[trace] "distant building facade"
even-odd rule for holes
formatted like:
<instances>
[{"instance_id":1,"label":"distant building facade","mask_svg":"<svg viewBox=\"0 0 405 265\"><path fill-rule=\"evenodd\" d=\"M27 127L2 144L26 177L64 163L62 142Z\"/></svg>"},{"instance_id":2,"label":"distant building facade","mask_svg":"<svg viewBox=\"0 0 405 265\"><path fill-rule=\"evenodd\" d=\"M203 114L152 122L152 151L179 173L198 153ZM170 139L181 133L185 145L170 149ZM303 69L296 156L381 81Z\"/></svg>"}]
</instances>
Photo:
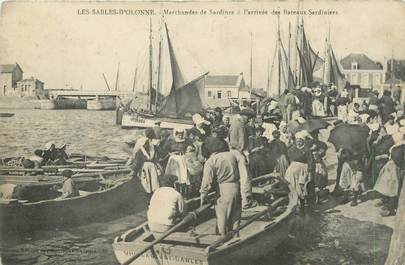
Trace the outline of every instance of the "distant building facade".
<instances>
[{"instance_id":1,"label":"distant building facade","mask_svg":"<svg viewBox=\"0 0 405 265\"><path fill-rule=\"evenodd\" d=\"M44 82L41 81L33 77L30 77L32 78L22 80L17 82L17 89L19 96L24 97L32 97L43 98L45 97Z\"/></svg>"},{"instance_id":2,"label":"distant building facade","mask_svg":"<svg viewBox=\"0 0 405 265\"><path fill-rule=\"evenodd\" d=\"M243 73L237 75L210 75L206 76L205 83L205 95L206 99L213 100L221 100L225 99L238 98L240 95L241 90L245 88L245 82L243 77Z\"/></svg>"},{"instance_id":3,"label":"distant building facade","mask_svg":"<svg viewBox=\"0 0 405 265\"><path fill-rule=\"evenodd\" d=\"M17 91L17 82L22 80L23 78L23 71L20 66L16 63L14 64L8 64L0 65L0 96L11 96L16 95Z\"/></svg>"},{"instance_id":4,"label":"distant building facade","mask_svg":"<svg viewBox=\"0 0 405 265\"><path fill-rule=\"evenodd\" d=\"M360 88L376 89L381 90L385 82L385 69L381 64L374 61L364 54L357 54L351 53L339 61L343 69L343 72L346 78L350 83L351 85L360 86Z\"/></svg>"}]
</instances>

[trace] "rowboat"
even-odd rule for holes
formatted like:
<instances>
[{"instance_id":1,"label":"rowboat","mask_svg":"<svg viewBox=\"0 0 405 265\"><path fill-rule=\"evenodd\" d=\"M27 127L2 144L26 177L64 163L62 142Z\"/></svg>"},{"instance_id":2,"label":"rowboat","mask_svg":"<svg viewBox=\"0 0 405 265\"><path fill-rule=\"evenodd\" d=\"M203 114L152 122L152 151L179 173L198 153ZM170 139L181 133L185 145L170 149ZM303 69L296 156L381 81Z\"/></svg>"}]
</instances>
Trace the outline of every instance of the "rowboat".
<instances>
[{"instance_id":1,"label":"rowboat","mask_svg":"<svg viewBox=\"0 0 405 265\"><path fill-rule=\"evenodd\" d=\"M11 117L15 115L14 113L0 113L0 117Z\"/></svg>"},{"instance_id":2,"label":"rowboat","mask_svg":"<svg viewBox=\"0 0 405 265\"><path fill-rule=\"evenodd\" d=\"M124 171L112 173L103 173L103 178L97 177L98 173L83 175L79 178L74 176L76 185L79 188L80 196L66 199L57 199L54 186L62 183L61 182L49 181L45 182L22 184L17 199L0 199L0 229L1 233L11 233L12 235L38 229L45 229L82 224L97 220L98 221L116 218L124 213L134 213L142 210L147 206L146 197L143 188L138 179L130 177L128 170Z\"/></svg>"},{"instance_id":3,"label":"rowboat","mask_svg":"<svg viewBox=\"0 0 405 265\"><path fill-rule=\"evenodd\" d=\"M191 226L181 232L174 232L130 263L131 257L136 255L149 244L155 240L154 235L149 231L147 222L115 238L113 248L115 255L120 264L143 265L159 264L172 265L195 264L208 265L241 264L251 264L251 262L267 254L288 237L292 227L298 202L297 193L291 190L287 197L282 197L276 200L269 206L259 206L249 210L243 211L241 223L239 230L224 237L215 234L214 229L216 225L215 212L212 208ZM266 187L256 187L254 190L255 196L268 192Z\"/></svg>"}]
</instances>

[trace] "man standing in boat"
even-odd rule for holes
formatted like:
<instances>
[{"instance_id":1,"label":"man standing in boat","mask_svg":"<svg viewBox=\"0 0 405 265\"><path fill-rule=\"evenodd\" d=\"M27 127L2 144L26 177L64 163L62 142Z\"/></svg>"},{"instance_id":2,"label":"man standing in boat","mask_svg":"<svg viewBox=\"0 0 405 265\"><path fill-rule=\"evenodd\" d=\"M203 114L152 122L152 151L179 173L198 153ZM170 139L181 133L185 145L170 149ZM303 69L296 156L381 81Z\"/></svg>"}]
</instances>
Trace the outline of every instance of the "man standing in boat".
<instances>
[{"instance_id":1,"label":"man standing in boat","mask_svg":"<svg viewBox=\"0 0 405 265\"><path fill-rule=\"evenodd\" d=\"M234 229L238 228L241 215L241 207L240 188L239 177L238 162L235 156L230 152L216 152L218 153L213 153L204 165L202 182L200 190L201 198L201 206L205 201L209 192L213 186L218 186L219 190L219 198L217 199L216 212L218 233L221 235L225 235Z\"/></svg>"},{"instance_id":2,"label":"man standing in boat","mask_svg":"<svg viewBox=\"0 0 405 265\"><path fill-rule=\"evenodd\" d=\"M246 125L249 119L255 117L255 113L248 109L243 109L235 119L231 123L229 132L229 136L231 152L237 160L238 169L240 178L240 184L242 201L242 205L244 209L250 208L256 206L257 202L252 199L252 195L251 178L248 168L246 155L248 154L248 137L246 131Z\"/></svg>"}]
</instances>

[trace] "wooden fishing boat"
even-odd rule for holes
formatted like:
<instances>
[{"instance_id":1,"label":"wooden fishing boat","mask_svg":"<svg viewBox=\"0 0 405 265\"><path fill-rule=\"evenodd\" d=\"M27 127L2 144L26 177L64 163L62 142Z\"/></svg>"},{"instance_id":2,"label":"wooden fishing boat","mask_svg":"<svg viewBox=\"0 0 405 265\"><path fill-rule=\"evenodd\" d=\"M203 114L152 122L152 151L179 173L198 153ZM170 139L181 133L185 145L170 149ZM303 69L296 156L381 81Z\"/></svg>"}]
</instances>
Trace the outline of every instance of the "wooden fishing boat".
<instances>
[{"instance_id":1,"label":"wooden fishing boat","mask_svg":"<svg viewBox=\"0 0 405 265\"><path fill-rule=\"evenodd\" d=\"M127 170L117 174L105 173L96 175L103 175L103 178L99 177L86 177L85 175L80 178L74 176L75 181L80 191L80 196L72 198L62 199L58 199L59 194L55 190L55 184L60 186L61 182L53 182L20 184L20 188L17 193L18 199L0 199L0 229L1 233L12 233L10 234L22 233L39 229L45 229L82 224L93 221L106 220L116 218L124 213L133 213L145 209L146 205L146 197L143 188L138 179L130 177Z\"/></svg>"},{"instance_id":2,"label":"wooden fishing boat","mask_svg":"<svg viewBox=\"0 0 405 265\"><path fill-rule=\"evenodd\" d=\"M15 115L14 113L0 113L0 117L11 117Z\"/></svg>"},{"instance_id":3,"label":"wooden fishing boat","mask_svg":"<svg viewBox=\"0 0 405 265\"><path fill-rule=\"evenodd\" d=\"M180 67L185 64L180 63L176 54L166 23L164 23L157 45L158 49L155 61L152 40L152 25L151 25L149 41L149 60L148 81L146 85L148 90L147 111L133 111L124 113L120 122L122 128L146 128L156 126L156 122L160 122L160 127L167 129L179 128L190 129L192 126L191 116L196 113L201 112L206 105L204 101L204 83L205 77L208 73L194 73L187 78ZM154 72L155 67L157 71L155 75ZM164 61L162 57L167 57ZM154 64L157 60L157 65Z\"/></svg>"},{"instance_id":4,"label":"wooden fishing boat","mask_svg":"<svg viewBox=\"0 0 405 265\"><path fill-rule=\"evenodd\" d=\"M169 129L178 128L187 130L192 128L193 124L192 120L162 117L163 118L151 117L145 117L144 115L136 114L131 114L125 113L122 118L121 128L125 129L144 128L150 128L155 127L158 122L160 127L164 129Z\"/></svg>"},{"instance_id":5,"label":"wooden fishing boat","mask_svg":"<svg viewBox=\"0 0 405 265\"><path fill-rule=\"evenodd\" d=\"M238 230L224 237L214 234L216 224L215 213L213 209L209 210L194 223L186 229L172 233L149 249L132 262L130 257L141 254L143 250L155 240L154 235L149 231L147 222L115 238L113 245L115 255L120 264L142 265L157 264L173 265L186 264L208 264L212 265L237 264L251 264L251 262L267 254L288 237L292 227L298 202L298 197L295 191L290 191L287 197L278 198L269 206L260 206L249 210L243 211L241 224ZM265 193L270 190L265 187L254 187L255 195Z\"/></svg>"}]
</instances>

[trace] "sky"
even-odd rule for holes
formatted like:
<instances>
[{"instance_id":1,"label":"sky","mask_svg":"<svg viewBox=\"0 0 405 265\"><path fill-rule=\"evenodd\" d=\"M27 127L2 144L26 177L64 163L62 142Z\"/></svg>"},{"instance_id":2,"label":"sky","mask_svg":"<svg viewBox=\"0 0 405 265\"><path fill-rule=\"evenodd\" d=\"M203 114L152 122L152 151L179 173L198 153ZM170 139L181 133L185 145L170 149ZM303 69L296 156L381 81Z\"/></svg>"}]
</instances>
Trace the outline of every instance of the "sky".
<instances>
[{"instance_id":1,"label":"sky","mask_svg":"<svg viewBox=\"0 0 405 265\"><path fill-rule=\"evenodd\" d=\"M132 90L135 69L138 69L137 78L139 84L147 76L144 70L146 66L149 28L150 20L153 25L153 31L157 32L162 11L194 10L196 15L164 15L180 65L186 74L186 78L190 80L205 72L212 74L238 74L243 72L248 84L250 80L250 53L252 48L253 56L253 87L265 87L276 43L278 16L271 12L280 10L280 29L284 46L288 50L288 26L290 22L293 35L297 16L284 14L284 10L297 10L298 1L280 1L262 2L167 2L163 3L127 2L7 2L2 4L0 16L0 64L19 62L25 77L33 76L45 82L46 89L79 88L94 90L106 90L106 85L102 75L104 72L110 87L114 87L119 62L119 90ZM405 59L405 2L394 1L305 1L300 9L308 12L303 17L307 37L314 49L323 57L326 36L330 30L331 43L337 58L342 58L350 53L364 53L375 61L384 62L384 58L390 58L393 50L395 58ZM153 9L154 15L117 14L113 15L94 15L93 9L99 12L103 9L125 10L134 13L138 10ZM335 12L335 15L308 15L309 9ZM254 11L264 11L268 14L245 14L245 10Z\"/></svg>"}]
</instances>

